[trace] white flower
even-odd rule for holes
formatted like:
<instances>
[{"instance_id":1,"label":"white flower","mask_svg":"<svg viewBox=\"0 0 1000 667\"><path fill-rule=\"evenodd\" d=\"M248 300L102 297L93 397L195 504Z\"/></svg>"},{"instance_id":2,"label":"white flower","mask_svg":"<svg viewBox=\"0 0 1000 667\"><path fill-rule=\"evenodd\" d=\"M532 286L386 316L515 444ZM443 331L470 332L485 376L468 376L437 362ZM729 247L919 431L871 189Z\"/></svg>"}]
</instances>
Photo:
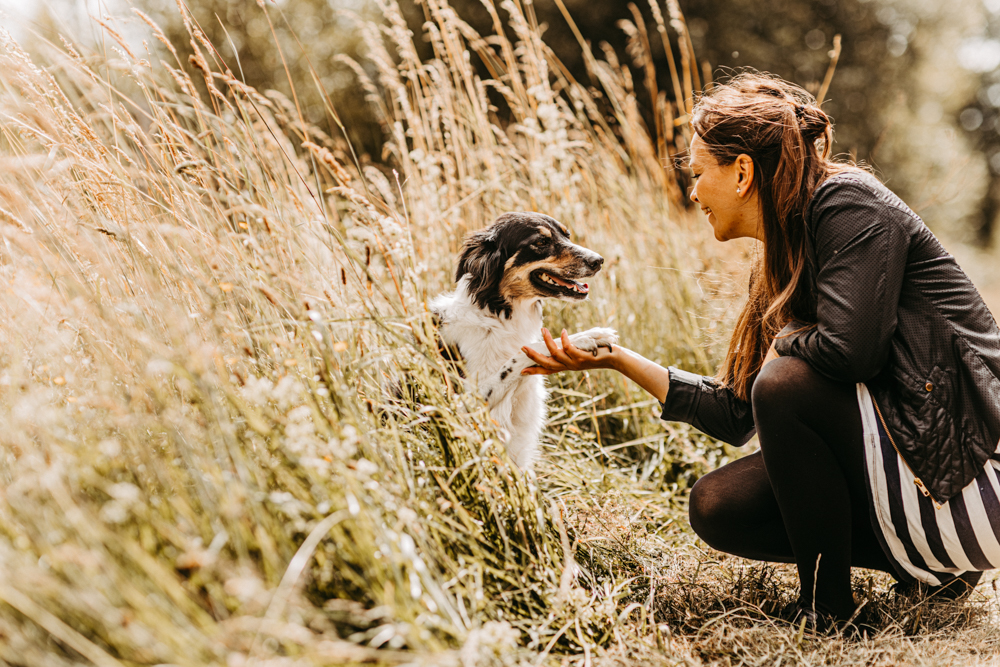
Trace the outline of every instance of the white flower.
<instances>
[{"instance_id":1,"label":"white flower","mask_svg":"<svg viewBox=\"0 0 1000 667\"><path fill-rule=\"evenodd\" d=\"M242 397L250 402L259 406L265 406L271 401L271 394L274 388L273 382L266 378L261 378L250 376L240 391Z\"/></svg>"},{"instance_id":2,"label":"white flower","mask_svg":"<svg viewBox=\"0 0 1000 667\"><path fill-rule=\"evenodd\" d=\"M491 664L497 659L503 657L518 646L519 632L508 623L504 621L489 621L479 628L472 630L467 637L459 653L462 667L475 667L482 664Z\"/></svg>"},{"instance_id":3,"label":"white flower","mask_svg":"<svg viewBox=\"0 0 1000 667\"><path fill-rule=\"evenodd\" d=\"M104 504L99 514L100 519L106 523L115 524L120 524L126 521L128 517L128 513L126 508L123 504L116 500L112 500Z\"/></svg>"},{"instance_id":4,"label":"white flower","mask_svg":"<svg viewBox=\"0 0 1000 667\"><path fill-rule=\"evenodd\" d=\"M151 376L156 375L162 375L170 373L173 371L174 364L168 360L162 359L153 359L147 363L146 369L146 373Z\"/></svg>"},{"instance_id":5,"label":"white flower","mask_svg":"<svg viewBox=\"0 0 1000 667\"><path fill-rule=\"evenodd\" d=\"M363 477L368 477L377 472L379 469L378 465L362 457L355 462L355 468L359 475Z\"/></svg>"},{"instance_id":6,"label":"white flower","mask_svg":"<svg viewBox=\"0 0 1000 667\"><path fill-rule=\"evenodd\" d=\"M98 451L106 457L111 458L118 456L121 452L121 443L116 439L111 438L103 440L98 444Z\"/></svg>"},{"instance_id":7,"label":"white flower","mask_svg":"<svg viewBox=\"0 0 1000 667\"><path fill-rule=\"evenodd\" d=\"M241 603L246 604L258 596L264 594L266 590L262 582L258 577L252 576L237 576L226 580L224 584L224 590L227 594L237 598Z\"/></svg>"},{"instance_id":8,"label":"white flower","mask_svg":"<svg viewBox=\"0 0 1000 667\"><path fill-rule=\"evenodd\" d=\"M271 396L281 410L284 411L301 402L301 398L303 393L303 387L296 379L291 376L286 376L280 379L278 383L271 392Z\"/></svg>"},{"instance_id":9,"label":"white flower","mask_svg":"<svg viewBox=\"0 0 1000 667\"><path fill-rule=\"evenodd\" d=\"M121 503L125 508L130 507L139 501L141 496L141 492L139 488L133 484L126 482L113 484L108 488L108 492L113 498Z\"/></svg>"}]
</instances>

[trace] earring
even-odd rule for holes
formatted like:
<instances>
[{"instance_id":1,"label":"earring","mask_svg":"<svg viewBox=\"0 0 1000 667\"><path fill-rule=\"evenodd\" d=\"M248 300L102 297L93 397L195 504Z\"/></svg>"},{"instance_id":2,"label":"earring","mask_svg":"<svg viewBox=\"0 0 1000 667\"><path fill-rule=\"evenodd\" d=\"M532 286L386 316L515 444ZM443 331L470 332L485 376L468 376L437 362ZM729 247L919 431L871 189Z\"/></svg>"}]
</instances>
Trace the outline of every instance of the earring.
<instances>
[{"instance_id":1,"label":"earring","mask_svg":"<svg viewBox=\"0 0 1000 667\"><path fill-rule=\"evenodd\" d=\"M737 188L737 195L740 195L741 193L741 189L739 188Z\"/></svg>"}]
</instances>

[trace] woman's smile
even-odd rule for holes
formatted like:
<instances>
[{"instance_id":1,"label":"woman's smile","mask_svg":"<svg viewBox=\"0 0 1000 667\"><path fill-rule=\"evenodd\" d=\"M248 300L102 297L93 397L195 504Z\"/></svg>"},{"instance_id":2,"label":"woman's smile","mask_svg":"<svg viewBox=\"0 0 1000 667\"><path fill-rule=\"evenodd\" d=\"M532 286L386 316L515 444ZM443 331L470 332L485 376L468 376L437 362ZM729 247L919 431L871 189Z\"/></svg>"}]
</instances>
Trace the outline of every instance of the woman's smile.
<instances>
[{"instance_id":1,"label":"woman's smile","mask_svg":"<svg viewBox=\"0 0 1000 667\"><path fill-rule=\"evenodd\" d=\"M696 180L689 198L698 204L712 226L716 238L721 241L744 237L757 238L759 210L756 194L749 189L753 179L752 164L748 158L722 166L709 151L702 139L695 133L690 146L690 168Z\"/></svg>"}]
</instances>

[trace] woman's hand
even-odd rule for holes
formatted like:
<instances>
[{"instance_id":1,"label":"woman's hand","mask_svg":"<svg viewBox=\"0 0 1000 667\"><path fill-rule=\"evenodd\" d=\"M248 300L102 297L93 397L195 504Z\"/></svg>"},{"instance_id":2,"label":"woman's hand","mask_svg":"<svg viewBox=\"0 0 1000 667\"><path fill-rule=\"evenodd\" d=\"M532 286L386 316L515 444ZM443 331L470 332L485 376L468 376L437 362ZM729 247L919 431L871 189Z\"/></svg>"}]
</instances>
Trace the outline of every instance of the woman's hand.
<instances>
[{"instance_id":1,"label":"woman's hand","mask_svg":"<svg viewBox=\"0 0 1000 667\"><path fill-rule=\"evenodd\" d=\"M660 402L664 401L669 389L669 370L624 347L614 345L610 352L600 347L596 356L592 353L581 350L572 344L566 330L561 333L561 347L552 337L548 330L542 329L543 340L551 356L547 356L528 347L523 347L522 351L537 365L523 370L521 375L546 375L563 371L577 371L597 369L610 369L618 371L638 384Z\"/></svg>"},{"instance_id":2,"label":"woman's hand","mask_svg":"<svg viewBox=\"0 0 1000 667\"><path fill-rule=\"evenodd\" d=\"M521 349L536 365L523 370L521 375L546 375L558 372L614 368L613 361L616 354L604 348L598 348L596 356L592 353L583 351L573 345L570 340L566 330L562 330L560 342L562 346L554 340L547 328L542 329L543 340L551 356L547 356L526 346Z\"/></svg>"}]
</instances>

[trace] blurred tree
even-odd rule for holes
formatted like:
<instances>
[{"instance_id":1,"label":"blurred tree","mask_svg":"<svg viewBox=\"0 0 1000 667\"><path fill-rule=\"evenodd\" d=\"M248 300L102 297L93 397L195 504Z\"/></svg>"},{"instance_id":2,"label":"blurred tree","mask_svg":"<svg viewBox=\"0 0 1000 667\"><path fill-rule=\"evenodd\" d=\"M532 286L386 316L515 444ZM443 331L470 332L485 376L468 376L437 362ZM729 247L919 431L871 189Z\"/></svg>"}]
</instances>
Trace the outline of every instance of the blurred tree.
<instances>
[{"instance_id":1,"label":"blurred tree","mask_svg":"<svg viewBox=\"0 0 1000 667\"><path fill-rule=\"evenodd\" d=\"M833 35L842 34L843 53L824 106L836 121L837 152L874 165L879 174L938 231L965 241L988 244L993 237L1000 205L1000 40L1000 0L953 0L945 5L931 0L679 0L694 51L709 68L701 76L725 77L732 68L749 66L780 75L816 91L826 70ZM336 59L342 53L356 58L366 51L354 17L373 18L379 13L371 0L267 0L267 12L250 0L201 0L189 3L193 16L232 70L256 88L273 88L291 97L293 82L304 117L336 135L336 127L324 110L324 93L315 85L311 68L342 119L353 144L378 158L383 136L352 71ZM632 70L636 95L651 126L653 105L641 83L643 72L627 51L629 24L644 16L659 89L674 97L667 59L652 17L651 1L669 21L673 0L592 3L581 0L562 0L583 36L600 56L605 49ZM561 0L509 0L530 3L549 46L579 81L589 78L580 45L559 7ZM135 0L160 23L177 46L189 43L174 0ZM496 28L481 0L452 0L451 5L475 30L489 34ZM421 35L427 0L400 0L411 30ZM669 31L673 56L680 61L676 30Z\"/></svg>"},{"instance_id":2,"label":"blurred tree","mask_svg":"<svg viewBox=\"0 0 1000 667\"><path fill-rule=\"evenodd\" d=\"M327 98L345 125L348 138L359 152L371 152L377 161L383 139L381 130L364 101L363 92L354 74L336 56L345 55L357 60L364 49L357 26L357 21L374 19L379 12L366 0L268 0L265 11L258 3L245 0L197 0L186 3L196 22L237 77L262 91L274 89L298 103L304 118L336 136L341 133L324 107ZM191 53L190 41L175 0L138 0L134 3L160 24L185 61Z\"/></svg>"},{"instance_id":3,"label":"blurred tree","mask_svg":"<svg viewBox=\"0 0 1000 667\"><path fill-rule=\"evenodd\" d=\"M838 121L838 149L867 161L879 142L881 127L870 122L871 111L893 99L893 81L897 81L910 60L909 54L891 43L891 30L877 19L876 6L859 0L810 2L791 0L681 0L681 6L695 51L712 77L724 76L734 68L749 66L774 73L817 92L829 62L828 54L834 34L843 35L844 50L824 108ZM620 21L635 21L628 3L591 3L584 0L565 0L566 6L583 35L596 46L607 42L625 62L626 40ZM548 0L533 4L547 42L578 79L586 80L586 68L577 41L555 2ZM660 90L672 91L667 58L656 29L652 26L648 29ZM452 5L478 30L488 30L492 21L478 0L453 0ZM416 30L424 18L420 6L407 5L411 28ZM651 8L645 1L634 6L651 22ZM676 32L670 33L676 61L681 59ZM669 15L669 3L660 10Z\"/></svg>"},{"instance_id":4,"label":"blurred tree","mask_svg":"<svg viewBox=\"0 0 1000 667\"><path fill-rule=\"evenodd\" d=\"M696 46L714 62L724 65L744 64L772 72L813 89L825 68L825 53L834 34L842 34L843 52L824 107L836 120L836 148L874 166L881 177L937 231L955 241L989 244L996 216L996 202L986 191L998 192L997 177L989 174L982 149L993 140L968 136L966 132L982 127L983 118L970 108L981 85L979 74L963 64L961 53L983 55L984 8L981 0L955 0L946 4L925 0L860 0L805 2L798 0L705 0L686 4ZM979 63L996 69L997 62Z\"/></svg>"},{"instance_id":5,"label":"blurred tree","mask_svg":"<svg viewBox=\"0 0 1000 667\"><path fill-rule=\"evenodd\" d=\"M963 37L955 53L963 68L980 76L977 94L959 113L959 124L968 135L976 147L986 158L990 175L989 191L982 204L983 213L979 226L973 229L979 242L984 245L997 241L998 218L1000 214L1000 0L990 0L984 2L985 18L979 25L979 30Z\"/></svg>"},{"instance_id":6,"label":"blurred tree","mask_svg":"<svg viewBox=\"0 0 1000 667\"><path fill-rule=\"evenodd\" d=\"M989 241L1000 195L996 177L987 175L985 159L974 144L993 146L995 170L1000 174L1000 140L969 139L961 128L974 125L978 116L964 110L975 100L980 76L958 62L959 50L976 51L977 44L966 39L980 34L984 21L981 0L956 0L946 5L926 0L679 0L692 43L711 77L725 77L733 68L746 67L772 72L816 92L827 70L833 35L842 35L843 53L823 107L836 120L836 152L873 165L881 176L936 229L961 240ZM650 0L608 3L562 0L582 34L600 54L602 42L629 64L622 21L633 21L637 11L646 17L659 90L672 91L666 54L651 20ZM536 0L533 5L547 42L575 77L585 81L588 75L579 44L555 0ZM451 4L477 31L492 31L492 19L479 0L452 0ZM402 3L412 30L418 31L424 19L423 5ZM989 105L1000 104L1000 72L991 93ZM680 60L676 31L669 32L675 59ZM990 110L978 127L992 126L995 111ZM641 86L635 92L648 110L651 106ZM1000 42L988 47L1000 62ZM635 81L641 81L642 68L632 67ZM671 0L657 9L668 16Z\"/></svg>"}]
</instances>

